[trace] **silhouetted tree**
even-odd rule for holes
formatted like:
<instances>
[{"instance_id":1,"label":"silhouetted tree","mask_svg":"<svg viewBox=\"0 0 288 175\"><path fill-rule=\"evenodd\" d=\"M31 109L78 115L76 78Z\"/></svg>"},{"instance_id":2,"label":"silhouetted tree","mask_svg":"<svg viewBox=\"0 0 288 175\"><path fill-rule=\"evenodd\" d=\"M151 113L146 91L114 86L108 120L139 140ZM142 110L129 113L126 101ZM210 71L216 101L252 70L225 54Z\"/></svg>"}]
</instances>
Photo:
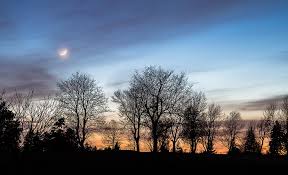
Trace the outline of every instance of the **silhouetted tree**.
<instances>
[{"instance_id":1,"label":"silhouetted tree","mask_svg":"<svg viewBox=\"0 0 288 175\"><path fill-rule=\"evenodd\" d=\"M132 78L131 82L131 86L136 88L138 93L140 94L140 101L144 103L145 126L149 128L151 132L151 136L153 143L153 152L157 152L158 147L159 131L159 123L163 120L171 115L185 95L184 93L187 88L187 80L184 74L177 75L172 71L163 69L159 67L158 68L151 66L145 68L144 72L136 72Z\"/></svg>"},{"instance_id":2,"label":"silhouetted tree","mask_svg":"<svg viewBox=\"0 0 288 175\"><path fill-rule=\"evenodd\" d=\"M14 153L18 151L19 151L19 139L21 130L19 121L17 121L13 112L9 110L8 109L4 101L3 102L1 98L0 100L0 152L10 153Z\"/></svg>"},{"instance_id":3,"label":"silhouetted tree","mask_svg":"<svg viewBox=\"0 0 288 175\"><path fill-rule=\"evenodd\" d=\"M117 142L118 146L120 143L121 138L122 134L122 129L119 123L120 122L114 121L116 120L111 120L111 121L105 124L103 128L102 138L102 142L113 149Z\"/></svg>"},{"instance_id":4,"label":"silhouetted tree","mask_svg":"<svg viewBox=\"0 0 288 175\"><path fill-rule=\"evenodd\" d=\"M59 116L59 110L57 102L51 96L47 96L42 99L34 100L29 106L27 116L25 117L25 121L27 126L26 131L27 129L27 133L36 133L40 135L42 135L53 127L53 125L57 120L57 116Z\"/></svg>"},{"instance_id":5,"label":"silhouetted tree","mask_svg":"<svg viewBox=\"0 0 288 175\"><path fill-rule=\"evenodd\" d=\"M177 145L179 142L180 137L181 139L181 135L183 127L182 128L183 122L183 117L182 117L178 115L173 115L170 120L171 122L171 127L169 127L169 132L172 144L172 152L176 153Z\"/></svg>"},{"instance_id":6,"label":"silhouetted tree","mask_svg":"<svg viewBox=\"0 0 288 175\"><path fill-rule=\"evenodd\" d=\"M65 127L65 120L64 118L60 118L54 125L52 129L49 133L46 133L44 137L45 151L52 152L73 152L78 150L78 147L77 136L74 130L70 128Z\"/></svg>"},{"instance_id":7,"label":"silhouetted tree","mask_svg":"<svg viewBox=\"0 0 288 175\"><path fill-rule=\"evenodd\" d=\"M220 127L220 120L222 117L222 111L221 106L217 105L213 103L208 106L208 110L205 116L204 130L203 145L205 152L209 153L213 153L215 151L214 148L214 142L217 132Z\"/></svg>"},{"instance_id":8,"label":"silhouetted tree","mask_svg":"<svg viewBox=\"0 0 288 175\"><path fill-rule=\"evenodd\" d=\"M263 118L261 118L257 125L258 134L260 142L260 152L262 151L265 139L268 139L270 137L270 133L272 129L275 118L276 113L277 109L277 107L275 103L270 103L272 104L267 105L265 110L263 114Z\"/></svg>"},{"instance_id":9,"label":"silhouetted tree","mask_svg":"<svg viewBox=\"0 0 288 175\"><path fill-rule=\"evenodd\" d=\"M33 90L26 92L21 92L16 91L10 96L6 98L9 100L9 109L11 109L15 115L16 120L20 122L20 127L22 131L20 139L20 143L23 147L24 150L32 150L36 151L36 147L32 146L39 142L39 136L40 138L45 132L50 130L56 120L56 115L57 117L59 111L58 106L55 100L50 96L45 97L41 99L39 98L34 98L34 92Z\"/></svg>"},{"instance_id":10,"label":"silhouetted tree","mask_svg":"<svg viewBox=\"0 0 288 175\"><path fill-rule=\"evenodd\" d=\"M89 145L91 144L86 143L85 146L85 151L88 152L93 152L97 151L97 147L95 146Z\"/></svg>"},{"instance_id":11,"label":"silhouetted tree","mask_svg":"<svg viewBox=\"0 0 288 175\"><path fill-rule=\"evenodd\" d=\"M114 151L119 151L120 149L120 145L117 141L114 146L114 150L113 148Z\"/></svg>"},{"instance_id":12,"label":"silhouetted tree","mask_svg":"<svg viewBox=\"0 0 288 175\"><path fill-rule=\"evenodd\" d=\"M107 111L107 100L101 87L97 85L94 79L85 74L81 74L77 72L77 73L73 74L68 80L62 81L57 84L60 92L58 98L57 98L65 116L69 119L70 123L75 129L77 136L78 143L83 150L85 146L85 141L88 135L91 130L90 129L95 123L91 122L98 119L100 114Z\"/></svg>"},{"instance_id":13,"label":"silhouetted tree","mask_svg":"<svg viewBox=\"0 0 288 175\"><path fill-rule=\"evenodd\" d=\"M270 145L269 151L271 155L279 155L283 153L284 149L283 140L283 136L284 134L281 126L279 122L277 121L276 121L272 129L271 134L271 141L269 143L269 147Z\"/></svg>"},{"instance_id":14,"label":"silhouetted tree","mask_svg":"<svg viewBox=\"0 0 288 175\"><path fill-rule=\"evenodd\" d=\"M254 128L251 126L250 126L246 134L245 142L244 147L244 152L247 153L258 153L260 152L260 148L259 144L256 139L255 132Z\"/></svg>"},{"instance_id":15,"label":"silhouetted tree","mask_svg":"<svg viewBox=\"0 0 288 175\"><path fill-rule=\"evenodd\" d=\"M113 101L119 105L118 109L120 114L120 116L125 124L125 127L128 128L128 129L131 134L135 144L137 152L141 151L140 150L140 138L141 126L143 125L144 109L144 105L142 101L141 100L141 91L131 85L128 90L124 91L117 90L119 91L114 92Z\"/></svg>"},{"instance_id":16,"label":"silhouetted tree","mask_svg":"<svg viewBox=\"0 0 288 175\"><path fill-rule=\"evenodd\" d=\"M284 97L284 98L280 107L281 113L281 117L284 122L284 137L283 139L286 151L287 156L288 154L288 96Z\"/></svg>"},{"instance_id":17,"label":"silhouetted tree","mask_svg":"<svg viewBox=\"0 0 288 175\"><path fill-rule=\"evenodd\" d=\"M21 93L16 90L15 91L11 97L6 99L9 99L9 107L13 112L15 115L16 120L20 122L20 126L23 132L22 133L22 137L25 137L26 133L30 132L29 131L25 132L27 129L27 118L29 115L29 110L31 110L31 106L33 99L34 95L34 91L32 90L27 92L23 92Z\"/></svg>"},{"instance_id":18,"label":"silhouetted tree","mask_svg":"<svg viewBox=\"0 0 288 175\"><path fill-rule=\"evenodd\" d=\"M35 132L31 131L27 133L24 139L23 150L23 152L43 152L44 150L44 145L42 136L38 133L33 133Z\"/></svg>"},{"instance_id":19,"label":"silhouetted tree","mask_svg":"<svg viewBox=\"0 0 288 175\"><path fill-rule=\"evenodd\" d=\"M158 132L158 147L161 152L169 152L169 132L173 124L171 121L172 120L167 119L165 120L161 120L163 121L159 122L158 129L159 127Z\"/></svg>"},{"instance_id":20,"label":"silhouetted tree","mask_svg":"<svg viewBox=\"0 0 288 175\"><path fill-rule=\"evenodd\" d=\"M239 135L241 130L244 126L241 121L242 121L240 113L235 111L232 111L227 117L225 121L224 122L224 126L223 130L222 141L224 144L229 150L228 152L231 153L239 152L238 144L240 141Z\"/></svg>"},{"instance_id":21,"label":"silhouetted tree","mask_svg":"<svg viewBox=\"0 0 288 175\"><path fill-rule=\"evenodd\" d=\"M185 109L183 117L183 136L187 141L188 139L191 149L191 153L196 153L197 145L204 134L205 114L206 104L207 106L205 94L201 92L194 92L189 102L189 106Z\"/></svg>"}]
</instances>

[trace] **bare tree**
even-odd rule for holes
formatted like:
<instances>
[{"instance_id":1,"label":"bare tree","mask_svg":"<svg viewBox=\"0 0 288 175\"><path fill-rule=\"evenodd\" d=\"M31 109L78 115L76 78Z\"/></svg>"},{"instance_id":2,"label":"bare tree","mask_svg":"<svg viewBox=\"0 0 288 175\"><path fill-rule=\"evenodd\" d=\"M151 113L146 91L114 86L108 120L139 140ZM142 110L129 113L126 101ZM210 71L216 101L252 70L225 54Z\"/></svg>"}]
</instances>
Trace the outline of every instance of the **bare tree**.
<instances>
[{"instance_id":1,"label":"bare tree","mask_svg":"<svg viewBox=\"0 0 288 175\"><path fill-rule=\"evenodd\" d=\"M20 123L21 130L20 145L24 144L26 139L31 136L36 134L39 136L50 129L53 125L59 115L57 106L57 102L54 100L52 96L48 96L41 99L38 97L34 96L34 92L33 90L26 92L19 92L16 90L11 94L6 96L6 101L8 101L9 106L10 110L14 112L16 120Z\"/></svg>"},{"instance_id":2,"label":"bare tree","mask_svg":"<svg viewBox=\"0 0 288 175\"><path fill-rule=\"evenodd\" d=\"M267 118L272 121L275 121L275 119L277 112L277 105L276 103L272 103L268 105L267 105L265 110L263 114L263 116Z\"/></svg>"},{"instance_id":3,"label":"bare tree","mask_svg":"<svg viewBox=\"0 0 288 175\"><path fill-rule=\"evenodd\" d=\"M93 123L102 113L107 111L107 100L101 87L97 85L94 79L89 76L85 74L81 74L77 72L77 73L73 74L68 80L62 81L57 84L60 92L57 98L63 112L69 120L75 129L77 135L78 145L84 148L86 138L91 130L89 129Z\"/></svg>"},{"instance_id":4,"label":"bare tree","mask_svg":"<svg viewBox=\"0 0 288 175\"><path fill-rule=\"evenodd\" d=\"M169 129L170 136L172 144L172 152L176 152L177 144L179 144L179 139L180 141L182 131L183 117L177 116L179 115L175 115L171 117L171 127Z\"/></svg>"},{"instance_id":5,"label":"bare tree","mask_svg":"<svg viewBox=\"0 0 288 175\"><path fill-rule=\"evenodd\" d=\"M112 98L115 103L119 104L118 111L119 109L120 116L125 124L125 127L127 127L131 134L135 143L137 152L140 152L140 135L142 123L144 110L144 107L140 97L140 93L142 92L138 92L136 88L131 88L131 86L128 90L124 91L123 92L119 90L115 92L113 97Z\"/></svg>"},{"instance_id":6,"label":"bare tree","mask_svg":"<svg viewBox=\"0 0 288 175\"><path fill-rule=\"evenodd\" d=\"M260 145L259 151L261 152L262 151L265 140L266 138L267 140L270 136L270 133L274 124L275 116L276 116L277 106L275 103L272 103L268 105L263 113L263 117L260 120L257 125L258 137Z\"/></svg>"},{"instance_id":7,"label":"bare tree","mask_svg":"<svg viewBox=\"0 0 288 175\"><path fill-rule=\"evenodd\" d=\"M36 133L41 135L42 134L43 134L51 128L57 120L58 117L60 117L57 101L52 98L51 96L47 96L42 99L32 101L32 102L29 106L27 115L25 121L26 121L27 129L27 133L30 132Z\"/></svg>"},{"instance_id":8,"label":"bare tree","mask_svg":"<svg viewBox=\"0 0 288 175\"><path fill-rule=\"evenodd\" d=\"M229 152L233 151L233 150L238 148L240 140L239 133L240 135L241 130L244 126L242 122L240 121L242 121L240 113L235 111L232 111L227 117L225 122L224 120L223 136L222 140L224 144L229 150Z\"/></svg>"},{"instance_id":9,"label":"bare tree","mask_svg":"<svg viewBox=\"0 0 288 175\"><path fill-rule=\"evenodd\" d=\"M208 110L206 115L205 116L205 124L204 129L205 131L203 139L203 146L206 152L208 153L212 153L215 151L214 148L214 142L217 132L220 127L220 120L221 120L223 115L222 112L221 106L213 103L208 106Z\"/></svg>"},{"instance_id":10,"label":"bare tree","mask_svg":"<svg viewBox=\"0 0 288 175\"><path fill-rule=\"evenodd\" d=\"M162 152L168 152L169 150L169 142L170 134L169 132L173 124L171 120L168 118L164 119L166 120L162 120L159 122L158 133L158 150L160 150Z\"/></svg>"},{"instance_id":11,"label":"bare tree","mask_svg":"<svg viewBox=\"0 0 288 175\"><path fill-rule=\"evenodd\" d=\"M102 142L108 146L110 148L114 149L114 148L116 144L120 144L120 142L122 134L122 128L119 123L120 122L114 121L116 120L112 120L107 123L106 123L102 129Z\"/></svg>"},{"instance_id":12,"label":"bare tree","mask_svg":"<svg viewBox=\"0 0 288 175\"><path fill-rule=\"evenodd\" d=\"M31 110L31 105L33 101L34 95L34 91L32 90L28 92L24 93L25 92L21 93L16 90L15 90L14 94L9 98L8 99L9 103L9 107L14 113L16 118L20 123L21 128L23 132L22 133L22 137L25 132L27 128L27 118L29 114L29 110Z\"/></svg>"},{"instance_id":13,"label":"bare tree","mask_svg":"<svg viewBox=\"0 0 288 175\"><path fill-rule=\"evenodd\" d=\"M188 106L185 110L183 114L183 137L189 142L191 150L191 153L196 153L197 146L204 134L205 111L207 105L206 100L204 93L200 92L193 92Z\"/></svg>"},{"instance_id":14,"label":"bare tree","mask_svg":"<svg viewBox=\"0 0 288 175\"><path fill-rule=\"evenodd\" d=\"M187 87L187 80L184 74L177 75L173 71L165 70L159 67L158 68L150 66L146 68L143 72L136 72L132 78L131 86L137 88L142 102L144 107L145 123L146 127L150 128L151 132L151 137L153 141L153 152L157 152L158 150L159 127L159 123L169 117L179 103L179 101L183 99L183 93Z\"/></svg>"}]
</instances>

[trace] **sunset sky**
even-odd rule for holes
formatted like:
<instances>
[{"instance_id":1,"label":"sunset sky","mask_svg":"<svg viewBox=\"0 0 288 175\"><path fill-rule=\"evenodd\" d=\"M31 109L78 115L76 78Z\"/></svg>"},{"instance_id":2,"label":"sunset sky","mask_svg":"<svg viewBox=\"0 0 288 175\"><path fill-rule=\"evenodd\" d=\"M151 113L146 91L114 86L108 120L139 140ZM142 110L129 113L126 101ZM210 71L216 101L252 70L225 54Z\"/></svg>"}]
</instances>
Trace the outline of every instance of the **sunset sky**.
<instances>
[{"instance_id":1,"label":"sunset sky","mask_svg":"<svg viewBox=\"0 0 288 175\"><path fill-rule=\"evenodd\" d=\"M151 65L157 65L180 72L186 72L191 82L195 83L194 88L205 92L210 102L216 102L222 104L227 113L232 110L239 110L244 118L257 118L261 117L263 106L288 94L288 0L204 0L199 1L187 0L94 0L1 0L0 5L0 89L12 89L25 90L34 89L40 95L45 95L54 92L58 80L67 78L72 73L78 71L90 74L103 87L107 97L111 96L115 90L127 87L129 79L135 70ZM110 107L115 108L110 101Z\"/></svg>"}]
</instances>

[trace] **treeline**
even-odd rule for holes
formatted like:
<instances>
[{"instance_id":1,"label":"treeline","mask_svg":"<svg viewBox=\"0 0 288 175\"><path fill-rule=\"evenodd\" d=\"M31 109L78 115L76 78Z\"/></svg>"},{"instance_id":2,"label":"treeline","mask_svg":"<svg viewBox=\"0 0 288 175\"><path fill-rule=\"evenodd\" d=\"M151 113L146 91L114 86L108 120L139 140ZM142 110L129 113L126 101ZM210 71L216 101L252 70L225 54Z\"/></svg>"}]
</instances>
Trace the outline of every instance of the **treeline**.
<instances>
[{"instance_id":1,"label":"treeline","mask_svg":"<svg viewBox=\"0 0 288 175\"><path fill-rule=\"evenodd\" d=\"M195 91L184 73L178 74L173 71L151 66L141 71L136 71L129 81L128 87L124 90L117 90L112 97L112 101L118 105L119 121L115 120L105 121L105 112L110 112L105 95L102 88L98 86L94 79L85 74L76 73L67 79L57 83L58 90L56 95L40 99L35 96L33 92L8 94L3 93L0 97L0 152L57 152L92 151L97 149L89 145L87 139L95 132L102 135L103 144L107 145L107 149L120 150L121 140L126 135L126 140L130 140L134 150L140 152L142 144L147 142L152 152L183 152L184 145L188 145L192 154L202 152L210 154L215 153L215 144L220 143L228 149L228 154L246 153L253 154L261 154L267 142L269 147L269 154L276 155L282 155L287 154L288 146L288 97L284 98L281 103L268 105L264 112L261 120L251 122L247 125L242 119L239 112L233 111L225 115L220 105L213 103L209 105L204 93Z\"/></svg>"}]
</instances>

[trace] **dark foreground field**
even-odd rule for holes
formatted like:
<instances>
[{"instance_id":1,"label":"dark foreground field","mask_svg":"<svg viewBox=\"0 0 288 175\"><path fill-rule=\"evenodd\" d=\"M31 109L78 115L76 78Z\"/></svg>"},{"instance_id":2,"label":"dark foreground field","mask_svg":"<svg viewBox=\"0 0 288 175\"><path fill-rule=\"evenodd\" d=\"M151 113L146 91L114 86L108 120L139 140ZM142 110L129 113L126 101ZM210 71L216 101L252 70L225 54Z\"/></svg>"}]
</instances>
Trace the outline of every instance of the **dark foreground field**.
<instances>
[{"instance_id":1,"label":"dark foreground field","mask_svg":"<svg viewBox=\"0 0 288 175\"><path fill-rule=\"evenodd\" d=\"M100 170L100 169L111 172L121 170L132 172L137 170L137 172L152 171L158 172L187 171L191 173L195 171L210 172L220 172L229 174L230 170L237 172L249 173L252 169L258 173L271 171L276 172L284 170L286 175L288 167L288 159L285 157L280 157L245 155L232 156L224 155L206 155L200 154L196 155L186 154L160 153L139 153L127 151L109 152L100 151L98 152L76 153L41 153L14 155L14 157L3 155L1 157L1 165L13 165L20 164L26 167L33 166L33 168L42 168L52 172L54 167L56 170L57 168L64 169L68 171L85 171L90 169L95 170Z\"/></svg>"}]
</instances>

